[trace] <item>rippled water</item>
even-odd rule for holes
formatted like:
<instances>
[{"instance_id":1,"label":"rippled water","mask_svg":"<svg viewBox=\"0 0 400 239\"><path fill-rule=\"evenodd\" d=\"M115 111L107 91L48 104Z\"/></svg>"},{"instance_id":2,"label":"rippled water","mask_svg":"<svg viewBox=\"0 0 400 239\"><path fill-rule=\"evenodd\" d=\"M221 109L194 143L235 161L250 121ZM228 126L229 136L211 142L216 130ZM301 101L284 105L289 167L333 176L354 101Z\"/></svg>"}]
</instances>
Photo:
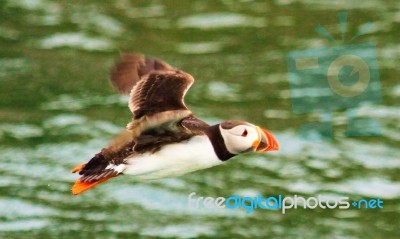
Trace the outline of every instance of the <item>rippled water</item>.
<instances>
[{"instance_id":1,"label":"rippled water","mask_svg":"<svg viewBox=\"0 0 400 239\"><path fill-rule=\"evenodd\" d=\"M109 2L89 1L5 0L0 3L0 163L0 238L195 238L256 238L399 238L400 198L400 125L400 85L398 80L400 60L399 30L400 22L400 5L394 1L338 1L334 4L329 2L280 0L267 3L259 1L192 1L183 3L179 1L135 4L125 0ZM184 176L135 185L130 177L120 177L76 198L69 193L76 176L69 173L73 166L89 159L125 126L130 117L126 97L115 94L107 81L108 70L119 53L124 51L138 51L157 56L192 74L197 80L187 96L187 103L198 116L211 123L231 118L239 118L265 126L275 133L281 144L280 152L261 155L250 154L237 157L225 165ZM367 22L373 22L369 32L354 43L373 42L377 45L382 88L382 103L378 105L364 105L357 110L357 115L373 119L380 123L380 136L346 137L347 113L339 110L333 114L333 138L325 141L315 129L306 141L298 131L303 124L321 121L319 113L296 115L292 112L290 87L287 75L286 54L290 51L332 46L332 43L315 33L314 28L320 24L336 37L340 37L337 14L341 10L348 10L349 39ZM274 210L259 210L247 215L244 210L193 208L187 207L187 195L192 192L211 197L238 195L291 195L314 196L319 194L331 198L347 196L354 200L380 198L384 201L384 209L315 210L305 209L290 210L284 215Z\"/></svg>"}]
</instances>

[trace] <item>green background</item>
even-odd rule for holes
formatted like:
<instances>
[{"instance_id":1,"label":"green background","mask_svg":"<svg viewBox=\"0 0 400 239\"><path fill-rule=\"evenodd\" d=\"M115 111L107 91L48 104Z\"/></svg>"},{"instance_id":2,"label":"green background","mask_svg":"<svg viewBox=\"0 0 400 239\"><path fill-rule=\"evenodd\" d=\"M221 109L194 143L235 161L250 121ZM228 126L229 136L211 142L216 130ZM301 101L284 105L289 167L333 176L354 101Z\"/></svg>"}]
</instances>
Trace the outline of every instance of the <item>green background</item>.
<instances>
[{"instance_id":1,"label":"green background","mask_svg":"<svg viewBox=\"0 0 400 239\"><path fill-rule=\"evenodd\" d=\"M399 70L400 60L400 4L396 1L316 1L312 0L240 1L129 1L125 0L107 1L81 0L72 1L26 0L2 0L0 7L0 238L274 238L399 238L400 182ZM131 114L127 106L127 98L117 95L107 81L109 69L120 52L137 51L156 56L193 75L196 81L185 100L197 116L212 124L227 119L242 119L267 128L276 135L282 147L278 153L241 155L224 165L179 177L135 185L129 176L120 177L77 197L70 195L70 187L77 176L69 173L72 166L88 160L111 140L130 120ZM348 33L345 38L349 40L363 23L373 22L373 29L352 43L376 43L382 87L382 104L363 106L359 114L380 122L382 136L346 138L346 113L341 111L334 113L334 138L330 141L302 141L298 132L300 125L321 120L319 114L295 115L292 110L286 60L286 54L292 51L334 46L313 30L320 23L336 38L340 37L337 14L343 10L348 11ZM247 216L244 210L196 210L187 208L187 197L193 191L199 196L264 195L299 195L308 197L320 194L330 197L349 196L351 200L381 198L384 202L384 209L315 210L305 209L289 210L285 215L273 210L258 210Z\"/></svg>"}]
</instances>

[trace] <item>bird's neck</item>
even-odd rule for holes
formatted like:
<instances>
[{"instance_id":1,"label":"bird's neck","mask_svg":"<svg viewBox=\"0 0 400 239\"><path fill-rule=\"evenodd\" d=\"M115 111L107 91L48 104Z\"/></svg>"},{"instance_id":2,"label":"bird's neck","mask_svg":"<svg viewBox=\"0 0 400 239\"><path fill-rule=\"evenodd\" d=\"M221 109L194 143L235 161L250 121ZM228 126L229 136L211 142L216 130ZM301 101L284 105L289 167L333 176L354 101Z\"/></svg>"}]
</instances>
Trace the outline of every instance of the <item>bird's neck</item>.
<instances>
[{"instance_id":1,"label":"bird's neck","mask_svg":"<svg viewBox=\"0 0 400 239\"><path fill-rule=\"evenodd\" d=\"M224 140L222 136L219 128L219 124L211 126L206 130L206 134L210 140L216 154L221 161L226 161L236 155L231 153L227 150L227 149L225 145Z\"/></svg>"}]
</instances>

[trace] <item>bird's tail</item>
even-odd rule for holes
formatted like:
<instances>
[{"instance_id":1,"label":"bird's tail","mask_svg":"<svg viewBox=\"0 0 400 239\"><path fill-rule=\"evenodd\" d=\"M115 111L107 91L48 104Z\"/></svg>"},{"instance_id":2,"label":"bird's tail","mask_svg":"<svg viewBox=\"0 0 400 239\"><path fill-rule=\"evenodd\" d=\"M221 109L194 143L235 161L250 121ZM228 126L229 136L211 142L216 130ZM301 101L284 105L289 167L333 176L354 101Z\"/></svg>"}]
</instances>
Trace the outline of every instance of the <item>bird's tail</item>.
<instances>
[{"instance_id":1,"label":"bird's tail","mask_svg":"<svg viewBox=\"0 0 400 239\"><path fill-rule=\"evenodd\" d=\"M74 184L71 189L73 195L77 195L86 191L98 185L99 184L119 175L120 175L120 172L115 172L112 166L109 170L106 170L99 174L100 175L94 175L97 177L91 177L93 178L89 180L90 176L82 176L80 179L76 180ZM72 169L72 173L75 173L80 172L85 168L86 164L82 164L78 165Z\"/></svg>"}]
</instances>

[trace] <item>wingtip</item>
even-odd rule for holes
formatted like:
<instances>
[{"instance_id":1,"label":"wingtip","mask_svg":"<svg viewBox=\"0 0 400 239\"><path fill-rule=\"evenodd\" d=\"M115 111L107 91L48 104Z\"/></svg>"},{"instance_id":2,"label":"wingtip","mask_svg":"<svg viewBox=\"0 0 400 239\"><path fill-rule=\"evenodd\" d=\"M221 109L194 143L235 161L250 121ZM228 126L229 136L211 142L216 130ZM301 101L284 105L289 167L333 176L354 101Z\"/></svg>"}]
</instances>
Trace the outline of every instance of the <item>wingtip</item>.
<instances>
[{"instance_id":1,"label":"wingtip","mask_svg":"<svg viewBox=\"0 0 400 239\"><path fill-rule=\"evenodd\" d=\"M159 59L151 57L146 57L145 55L138 53L121 53L119 60L117 60L115 64L110 70L109 80L111 84L119 93L128 95L133 87L140 81L142 77L152 71L161 70L171 70L174 68L167 63Z\"/></svg>"}]
</instances>

